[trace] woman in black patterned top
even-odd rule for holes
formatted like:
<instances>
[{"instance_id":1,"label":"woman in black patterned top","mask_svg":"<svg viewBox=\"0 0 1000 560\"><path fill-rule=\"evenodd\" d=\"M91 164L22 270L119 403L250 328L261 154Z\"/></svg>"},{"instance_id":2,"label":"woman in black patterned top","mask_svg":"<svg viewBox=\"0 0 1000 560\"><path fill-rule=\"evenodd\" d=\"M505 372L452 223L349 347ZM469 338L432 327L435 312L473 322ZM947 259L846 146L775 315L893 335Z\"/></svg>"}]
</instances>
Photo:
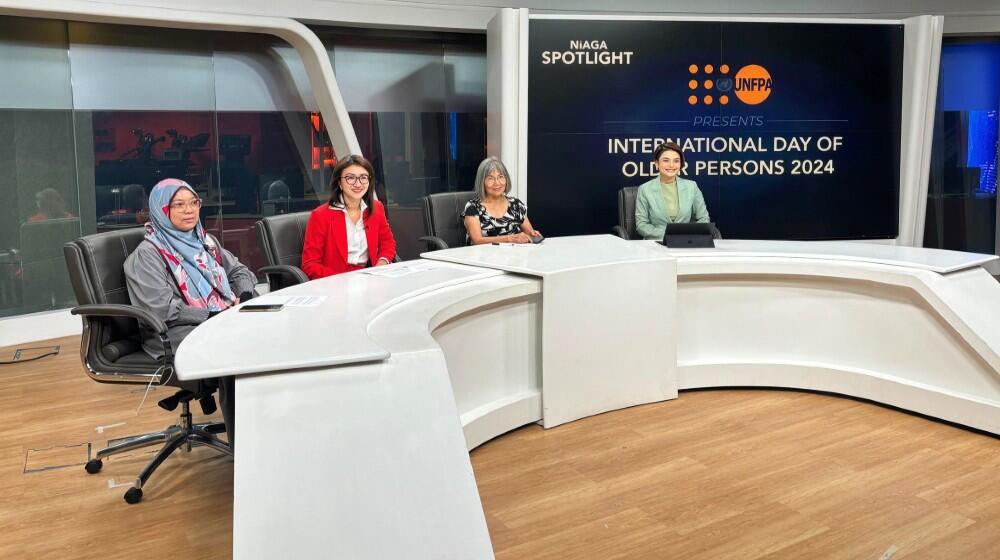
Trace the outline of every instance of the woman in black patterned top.
<instances>
[{"instance_id":1,"label":"woman in black patterned top","mask_svg":"<svg viewBox=\"0 0 1000 560\"><path fill-rule=\"evenodd\" d=\"M511 189L510 177L503 163L494 156L484 160L480 165L477 172L475 187L477 197L468 202L463 211L464 223L467 233L467 243L472 244L495 243L499 242L514 243L530 243L532 237L541 235L531 224L527 217L527 207L520 199L507 196Z\"/></svg>"}]
</instances>

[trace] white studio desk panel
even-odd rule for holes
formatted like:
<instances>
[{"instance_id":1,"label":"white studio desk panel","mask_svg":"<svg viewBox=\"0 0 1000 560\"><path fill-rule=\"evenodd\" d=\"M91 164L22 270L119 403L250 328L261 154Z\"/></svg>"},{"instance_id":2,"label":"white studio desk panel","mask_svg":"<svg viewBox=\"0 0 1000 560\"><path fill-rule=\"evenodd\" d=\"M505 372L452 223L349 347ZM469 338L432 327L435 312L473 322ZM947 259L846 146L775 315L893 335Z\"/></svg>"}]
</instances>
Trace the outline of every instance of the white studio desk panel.
<instances>
[{"instance_id":1,"label":"white studio desk panel","mask_svg":"<svg viewBox=\"0 0 1000 560\"><path fill-rule=\"evenodd\" d=\"M317 307L287 307L279 312L239 313L222 313L200 325L195 336L188 337L178 349L175 364L180 379L198 379L323 367L383 360L389 357L387 350L374 343L367 334L367 323L382 310L397 302L434 290L500 274L487 269L458 266L440 266L435 269L396 278L359 273L338 275L281 290L280 295L327 296Z\"/></svg>"},{"instance_id":2,"label":"white studio desk panel","mask_svg":"<svg viewBox=\"0 0 1000 560\"><path fill-rule=\"evenodd\" d=\"M821 390L870 399L1000 434L1000 285L979 266L997 257L867 244L721 241L716 250L671 250L649 242L590 236L549 239L537 247L479 246L424 254L434 269L394 279L351 272L279 292L329 296L322 306L256 314L224 313L199 327L178 349L177 373L183 380L251 367L255 375L237 377L237 445L234 487L234 557L261 558L278 555L359 558L492 558L491 546L466 450L519 426L553 417L552 425L605 410L675 397L677 387L764 386ZM605 362L601 353L621 357L624 333L636 358L632 371Z\"/></svg>"},{"instance_id":3,"label":"white studio desk panel","mask_svg":"<svg viewBox=\"0 0 1000 560\"><path fill-rule=\"evenodd\" d=\"M661 252L608 238L630 255L581 253L570 260L560 251L539 280L528 274L423 260L422 265L433 269L391 279L357 271L282 290L279 295L327 295L319 307L286 308L276 313L223 313L202 325L180 346L175 364L182 380L235 374L237 407L234 494L234 556L241 558L326 555L349 558L491 558L492 550L466 449L517 427L539 420L550 426L605 411L676 397L676 348L673 327L675 260ZM662 332L665 343L645 350L642 332ZM591 321L616 327L612 329L572 329ZM625 367L614 377L606 372L623 363ZM622 313L639 318L619 325ZM644 314L650 304L666 312ZM605 343L625 354L607 352ZM631 297L642 288L644 299Z\"/></svg>"}]
</instances>

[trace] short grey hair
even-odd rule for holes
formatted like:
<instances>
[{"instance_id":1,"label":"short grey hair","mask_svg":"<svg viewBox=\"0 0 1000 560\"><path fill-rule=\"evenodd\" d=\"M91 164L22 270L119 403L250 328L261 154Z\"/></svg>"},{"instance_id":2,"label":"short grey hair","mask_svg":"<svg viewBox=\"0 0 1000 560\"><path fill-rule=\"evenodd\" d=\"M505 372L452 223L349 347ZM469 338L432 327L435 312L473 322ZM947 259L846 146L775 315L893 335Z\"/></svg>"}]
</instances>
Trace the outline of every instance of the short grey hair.
<instances>
[{"instance_id":1,"label":"short grey hair","mask_svg":"<svg viewBox=\"0 0 1000 560\"><path fill-rule=\"evenodd\" d=\"M477 171L474 188L476 197L481 200L485 198L485 179L491 172L496 171L500 172L506 179L506 187L505 194L509 193L512 187L512 182L508 172L502 161L494 156L492 156L483 160L480 164Z\"/></svg>"}]
</instances>

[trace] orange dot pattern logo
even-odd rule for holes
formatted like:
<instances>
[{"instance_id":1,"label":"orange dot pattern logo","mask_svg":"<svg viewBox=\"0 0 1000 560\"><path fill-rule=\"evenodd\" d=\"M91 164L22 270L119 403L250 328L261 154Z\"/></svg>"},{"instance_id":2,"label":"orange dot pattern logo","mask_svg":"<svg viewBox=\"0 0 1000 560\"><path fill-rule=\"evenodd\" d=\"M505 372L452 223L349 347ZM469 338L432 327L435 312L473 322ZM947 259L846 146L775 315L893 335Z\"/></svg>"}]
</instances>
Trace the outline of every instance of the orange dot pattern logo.
<instances>
[{"instance_id":1,"label":"orange dot pattern logo","mask_svg":"<svg viewBox=\"0 0 1000 560\"><path fill-rule=\"evenodd\" d=\"M727 105L732 101L731 94L735 93L736 99L747 105L757 105L764 102L771 94L773 84L771 75L767 69L760 65L752 64L744 66L737 71L734 77L730 78L731 67L727 64L720 64L717 68L712 64L690 64L688 70L692 77L688 82L688 89L693 91L698 89L699 85L706 91L700 99L697 95L690 95L687 102L691 105L696 105L700 103L711 106L716 100L721 105ZM705 74L699 84L698 74ZM714 80L712 74L716 74Z\"/></svg>"}]
</instances>

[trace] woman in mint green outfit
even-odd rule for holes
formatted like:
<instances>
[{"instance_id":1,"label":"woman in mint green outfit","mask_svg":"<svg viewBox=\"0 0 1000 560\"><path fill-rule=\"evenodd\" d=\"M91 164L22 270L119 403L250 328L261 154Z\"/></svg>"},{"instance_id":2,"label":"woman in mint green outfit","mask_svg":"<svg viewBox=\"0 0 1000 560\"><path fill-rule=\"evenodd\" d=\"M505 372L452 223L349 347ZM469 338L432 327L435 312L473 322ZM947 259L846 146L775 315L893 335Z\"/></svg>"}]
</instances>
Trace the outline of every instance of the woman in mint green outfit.
<instances>
[{"instance_id":1,"label":"woman in mint green outfit","mask_svg":"<svg viewBox=\"0 0 1000 560\"><path fill-rule=\"evenodd\" d=\"M637 195L635 214L636 232L644 239L662 240L667 223L688 222L697 222L708 223L710 220L703 196L695 181L679 177L684 161L682 149L677 143L668 142L658 145L654 153L659 176L641 185Z\"/></svg>"}]
</instances>

